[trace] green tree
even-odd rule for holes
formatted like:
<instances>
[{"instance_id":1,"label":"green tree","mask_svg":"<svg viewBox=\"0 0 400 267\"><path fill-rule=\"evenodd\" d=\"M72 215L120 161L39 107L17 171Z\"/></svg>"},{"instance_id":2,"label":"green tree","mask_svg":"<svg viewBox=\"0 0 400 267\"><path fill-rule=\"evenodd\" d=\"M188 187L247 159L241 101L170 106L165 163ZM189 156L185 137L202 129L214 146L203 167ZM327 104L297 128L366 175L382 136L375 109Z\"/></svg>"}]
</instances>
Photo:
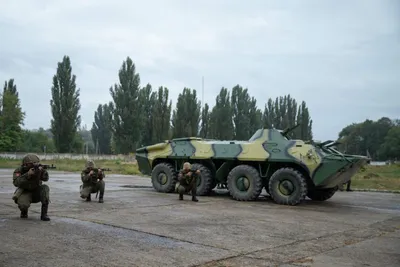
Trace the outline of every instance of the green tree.
<instances>
[{"instance_id":1,"label":"green tree","mask_svg":"<svg viewBox=\"0 0 400 267\"><path fill-rule=\"evenodd\" d=\"M23 130L23 136L22 140L23 140L19 149L19 151L37 153L55 153L56 151L53 140L47 136L46 131L42 128L38 129L40 130Z\"/></svg>"},{"instance_id":2,"label":"green tree","mask_svg":"<svg viewBox=\"0 0 400 267\"><path fill-rule=\"evenodd\" d=\"M400 158L400 126L396 125L391 128L388 132L384 139L384 141L381 146L379 150L380 154L384 156L382 158L393 160L399 160Z\"/></svg>"},{"instance_id":3,"label":"green tree","mask_svg":"<svg viewBox=\"0 0 400 267\"><path fill-rule=\"evenodd\" d=\"M258 129L262 127L262 112L257 108L256 103L256 99L250 96L247 89L242 88L240 85L236 85L236 86L232 88L231 102L233 113L233 119L235 130L235 134L234 138L238 140L248 140L254 133Z\"/></svg>"},{"instance_id":4,"label":"green tree","mask_svg":"<svg viewBox=\"0 0 400 267\"><path fill-rule=\"evenodd\" d=\"M172 102L169 98L169 92L168 88L164 87L159 87L158 91L154 99L154 104L152 113L153 115L152 121L153 135L153 141L154 143L169 139L170 127L170 123L172 107Z\"/></svg>"},{"instance_id":5,"label":"green tree","mask_svg":"<svg viewBox=\"0 0 400 267\"><path fill-rule=\"evenodd\" d=\"M59 153L65 153L72 152L78 141L78 137L77 132L81 122L81 118L78 114L81 107L79 97L80 93L80 89L77 89L76 84L76 76L72 74L72 68L70 59L68 56L64 56L61 62L58 62L57 71L53 78L53 85L51 89L52 98L50 102L53 119L51 121L51 130L54 137L55 146Z\"/></svg>"},{"instance_id":6,"label":"green tree","mask_svg":"<svg viewBox=\"0 0 400 267\"><path fill-rule=\"evenodd\" d=\"M188 88L184 88L182 93L179 94L175 110L173 111L172 120L173 133L173 137L177 138L179 137L198 136L199 128L201 107L201 103L197 99L197 95L196 90L192 90Z\"/></svg>"},{"instance_id":7,"label":"green tree","mask_svg":"<svg viewBox=\"0 0 400 267\"><path fill-rule=\"evenodd\" d=\"M102 154L111 154L111 146L112 130L111 126L112 120L112 112L111 112L113 103L112 105L111 101L109 104L99 104L97 110L94 115L94 120L90 133L91 131L92 140L96 149L95 148L95 153Z\"/></svg>"},{"instance_id":8,"label":"green tree","mask_svg":"<svg viewBox=\"0 0 400 267\"><path fill-rule=\"evenodd\" d=\"M209 131L210 137L217 139L224 140L229 140L233 139L235 135L235 131L233 121L233 110L231 102L230 95L228 89L223 87L220 91L216 98L216 101L210 115L210 127Z\"/></svg>"},{"instance_id":9,"label":"green tree","mask_svg":"<svg viewBox=\"0 0 400 267\"><path fill-rule=\"evenodd\" d=\"M10 79L8 82L6 81L4 86L2 95L0 97L0 151L16 151L21 145L23 133L22 130L23 121L25 117L25 113L23 112L21 107L17 89L13 79Z\"/></svg>"},{"instance_id":10,"label":"green tree","mask_svg":"<svg viewBox=\"0 0 400 267\"><path fill-rule=\"evenodd\" d=\"M249 139L258 129L262 128L263 123L262 118L263 120L263 115L261 110L258 108L257 107L257 102L255 98L253 96L249 104L249 118L250 122L249 129L249 135L250 133Z\"/></svg>"},{"instance_id":11,"label":"green tree","mask_svg":"<svg viewBox=\"0 0 400 267\"><path fill-rule=\"evenodd\" d=\"M306 104L303 100L299 108L296 100L289 95L277 97L274 101L270 98L265 106L263 116L263 123L264 127L269 128L284 129L295 126L297 124L301 124L298 128L288 135L289 137L294 139L311 140L312 138L312 121Z\"/></svg>"},{"instance_id":12,"label":"green tree","mask_svg":"<svg viewBox=\"0 0 400 267\"><path fill-rule=\"evenodd\" d=\"M385 140L385 139L391 129L396 126L396 122L391 120L387 117L383 117L376 121L370 120L366 120L360 123L354 123L345 127L339 132L338 137L339 141L343 144L339 148L344 152L351 154L357 154L366 155L369 153L374 160L386 160L389 156L386 152L391 150L381 148Z\"/></svg>"},{"instance_id":13,"label":"green tree","mask_svg":"<svg viewBox=\"0 0 400 267\"><path fill-rule=\"evenodd\" d=\"M200 137L205 138L209 138L210 136L210 116L209 107L207 103L206 102L203 109L202 107L201 118Z\"/></svg>"},{"instance_id":14,"label":"green tree","mask_svg":"<svg viewBox=\"0 0 400 267\"><path fill-rule=\"evenodd\" d=\"M311 118L307 107L305 102L303 100L301 104L299 107L297 115L297 121L296 119L297 124L301 124L300 125L296 130L294 133L296 135L294 136L296 139L307 140L311 140L313 139L312 128L312 123L313 123Z\"/></svg>"},{"instance_id":15,"label":"green tree","mask_svg":"<svg viewBox=\"0 0 400 267\"><path fill-rule=\"evenodd\" d=\"M154 115L153 112L156 97L155 92L152 92L152 85L148 84L139 91L139 96L138 100L140 105L141 112L140 113L141 117L142 125L141 139L140 146L146 146L152 144L154 139L153 136L154 129L152 124Z\"/></svg>"},{"instance_id":16,"label":"green tree","mask_svg":"<svg viewBox=\"0 0 400 267\"><path fill-rule=\"evenodd\" d=\"M119 72L119 83L110 88L110 93L113 100L113 107L112 111L113 115L112 127L113 137L113 143L115 147L115 152L125 154L135 151L137 145L141 140L141 136L143 121L143 116L140 115L142 111L142 107L139 102L140 81L140 77L139 73L136 73L136 68L130 57L129 57L123 62Z\"/></svg>"}]
</instances>

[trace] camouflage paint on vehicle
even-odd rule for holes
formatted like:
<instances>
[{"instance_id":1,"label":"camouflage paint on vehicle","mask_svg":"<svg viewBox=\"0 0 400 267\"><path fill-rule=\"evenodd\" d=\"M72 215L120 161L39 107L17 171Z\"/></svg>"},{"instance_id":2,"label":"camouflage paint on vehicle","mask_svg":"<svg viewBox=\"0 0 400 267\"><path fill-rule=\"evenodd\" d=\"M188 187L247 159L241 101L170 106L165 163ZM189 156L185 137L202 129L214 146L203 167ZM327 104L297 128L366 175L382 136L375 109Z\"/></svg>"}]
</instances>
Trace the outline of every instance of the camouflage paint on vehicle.
<instances>
[{"instance_id":1,"label":"camouflage paint on vehicle","mask_svg":"<svg viewBox=\"0 0 400 267\"><path fill-rule=\"evenodd\" d=\"M174 139L153 145L137 149L136 156L140 171L144 174L151 175L153 168L161 162L169 162L177 172L182 166L184 160L193 163L200 163L209 168L216 183L225 183L228 175L236 165L245 164L252 166L258 170L261 177L267 182L270 176L279 168L288 167L298 171L304 175L310 188L333 188L348 181L367 161L368 157L344 155L332 148L333 141L321 143L306 142L302 140L291 140L286 137L286 132L275 129L260 129L247 141L237 141L233 140L227 141L206 139L191 137Z\"/></svg>"}]
</instances>

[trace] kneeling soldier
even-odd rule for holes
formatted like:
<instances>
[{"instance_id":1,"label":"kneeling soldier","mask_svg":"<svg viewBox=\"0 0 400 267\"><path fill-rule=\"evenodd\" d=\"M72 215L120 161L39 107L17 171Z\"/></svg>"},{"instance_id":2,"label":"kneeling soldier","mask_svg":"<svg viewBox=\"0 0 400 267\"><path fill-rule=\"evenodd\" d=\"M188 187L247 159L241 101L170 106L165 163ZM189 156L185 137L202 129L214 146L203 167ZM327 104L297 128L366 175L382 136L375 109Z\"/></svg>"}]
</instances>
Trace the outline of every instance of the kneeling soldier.
<instances>
[{"instance_id":1,"label":"kneeling soldier","mask_svg":"<svg viewBox=\"0 0 400 267\"><path fill-rule=\"evenodd\" d=\"M28 210L31 204L41 202L41 220L48 221L51 219L47 216L48 207L50 200L49 196L50 190L49 186L42 183L49 180L49 175L46 169L41 166L34 168L34 165L40 163L40 160L38 156L30 153L23 158L21 166L14 170L13 175L13 185L18 188L13 196L13 200L18 206L21 212L20 217L23 218L28 218Z\"/></svg>"},{"instance_id":2,"label":"kneeling soldier","mask_svg":"<svg viewBox=\"0 0 400 267\"><path fill-rule=\"evenodd\" d=\"M99 203L103 203L103 200L105 188L105 181L104 183L103 179L105 176L101 169L96 169L95 166L94 161L88 160L86 163L86 168L82 171L81 175L81 179L83 183L80 188L80 190L81 198L85 199L86 197L86 201L91 201L91 194L94 193L100 192L99 201Z\"/></svg>"},{"instance_id":3,"label":"kneeling soldier","mask_svg":"<svg viewBox=\"0 0 400 267\"><path fill-rule=\"evenodd\" d=\"M183 169L179 172L178 177L177 191L179 194L179 200L183 200L183 194L188 192L191 191L192 197L192 201L198 202L198 200L196 196L197 192L197 179L199 174L200 176L200 170L191 168L191 164L189 162L185 162L183 166Z\"/></svg>"}]
</instances>

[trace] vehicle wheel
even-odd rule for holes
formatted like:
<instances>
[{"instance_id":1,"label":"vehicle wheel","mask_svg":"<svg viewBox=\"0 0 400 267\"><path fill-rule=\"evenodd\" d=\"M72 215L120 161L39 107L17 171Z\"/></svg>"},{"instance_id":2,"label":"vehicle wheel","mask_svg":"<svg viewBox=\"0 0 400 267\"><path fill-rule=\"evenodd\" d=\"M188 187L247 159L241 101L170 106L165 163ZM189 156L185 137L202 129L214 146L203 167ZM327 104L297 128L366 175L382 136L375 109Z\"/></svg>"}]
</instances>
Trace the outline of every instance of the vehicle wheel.
<instances>
[{"instance_id":1,"label":"vehicle wheel","mask_svg":"<svg viewBox=\"0 0 400 267\"><path fill-rule=\"evenodd\" d=\"M198 163L191 164L193 168L199 169L201 173L198 180L197 181L197 195L200 196L208 195L215 186L213 188L213 179L211 171L207 167L203 165Z\"/></svg>"},{"instance_id":2,"label":"vehicle wheel","mask_svg":"<svg viewBox=\"0 0 400 267\"><path fill-rule=\"evenodd\" d=\"M288 205L295 205L299 204L303 200L304 200L307 194L307 184L305 179L303 175L298 171L292 168L281 168L274 172L270 178L269 183L269 192L271 197L277 204Z\"/></svg>"},{"instance_id":3,"label":"vehicle wheel","mask_svg":"<svg viewBox=\"0 0 400 267\"><path fill-rule=\"evenodd\" d=\"M309 198L315 201L324 201L329 199L335 194L338 189L338 187L334 187L334 188L321 189L317 189L309 191L307 195Z\"/></svg>"},{"instance_id":4,"label":"vehicle wheel","mask_svg":"<svg viewBox=\"0 0 400 267\"><path fill-rule=\"evenodd\" d=\"M229 174L227 179L228 181L227 185L230 194L235 200L244 201L249 201L257 199L261 192L263 187L262 179L259 174L259 173L254 167L247 165L239 165L232 169Z\"/></svg>"},{"instance_id":5,"label":"vehicle wheel","mask_svg":"<svg viewBox=\"0 0 400 267\"><path fill-rule=\"evenodd\" d=\"M157 165L153 168L152 175L152 182L153 188L157 190L158 192L169 193L174 192L176 183L177 181L177 175L172 165L168 163L161 163Z\"/></svg>"}]
</instances>

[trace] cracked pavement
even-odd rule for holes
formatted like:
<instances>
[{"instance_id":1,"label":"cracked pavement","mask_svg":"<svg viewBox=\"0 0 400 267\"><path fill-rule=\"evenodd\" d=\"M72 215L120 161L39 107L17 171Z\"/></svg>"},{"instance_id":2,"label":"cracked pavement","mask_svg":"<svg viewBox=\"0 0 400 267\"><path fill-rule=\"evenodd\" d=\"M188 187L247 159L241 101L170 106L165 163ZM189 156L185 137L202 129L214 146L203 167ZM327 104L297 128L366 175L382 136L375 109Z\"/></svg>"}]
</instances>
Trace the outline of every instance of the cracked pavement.
<instances>
[{"instance_id":1,"label":"cracked pavement","mask_svg":"<svg viewBox=\"0 0 400 267\"><path fill-rule=\"evenodd\" d=\"M104 203L97 203L94 193L92 201L88 203L79 198L80 177L78 173L51 171L49 180L51 202L49 208L50 222L40 221L40 203L30 205L28 220L20 219L18 207L11 198L15 189L12 183L12 170L0 169L0 266L152 266L354 266L400 266L400 194L360 192L338 192L329 201L317 203L309 200L295 207L277 205L263 193L257 201L251 202L233 201L222 189L211 196L199 197L199 203L190 202L190 196L185 196L185 201L179 201L177 194L163 194L152 190L150 178L107 174Z\"/></svg>"}]
</instances>

